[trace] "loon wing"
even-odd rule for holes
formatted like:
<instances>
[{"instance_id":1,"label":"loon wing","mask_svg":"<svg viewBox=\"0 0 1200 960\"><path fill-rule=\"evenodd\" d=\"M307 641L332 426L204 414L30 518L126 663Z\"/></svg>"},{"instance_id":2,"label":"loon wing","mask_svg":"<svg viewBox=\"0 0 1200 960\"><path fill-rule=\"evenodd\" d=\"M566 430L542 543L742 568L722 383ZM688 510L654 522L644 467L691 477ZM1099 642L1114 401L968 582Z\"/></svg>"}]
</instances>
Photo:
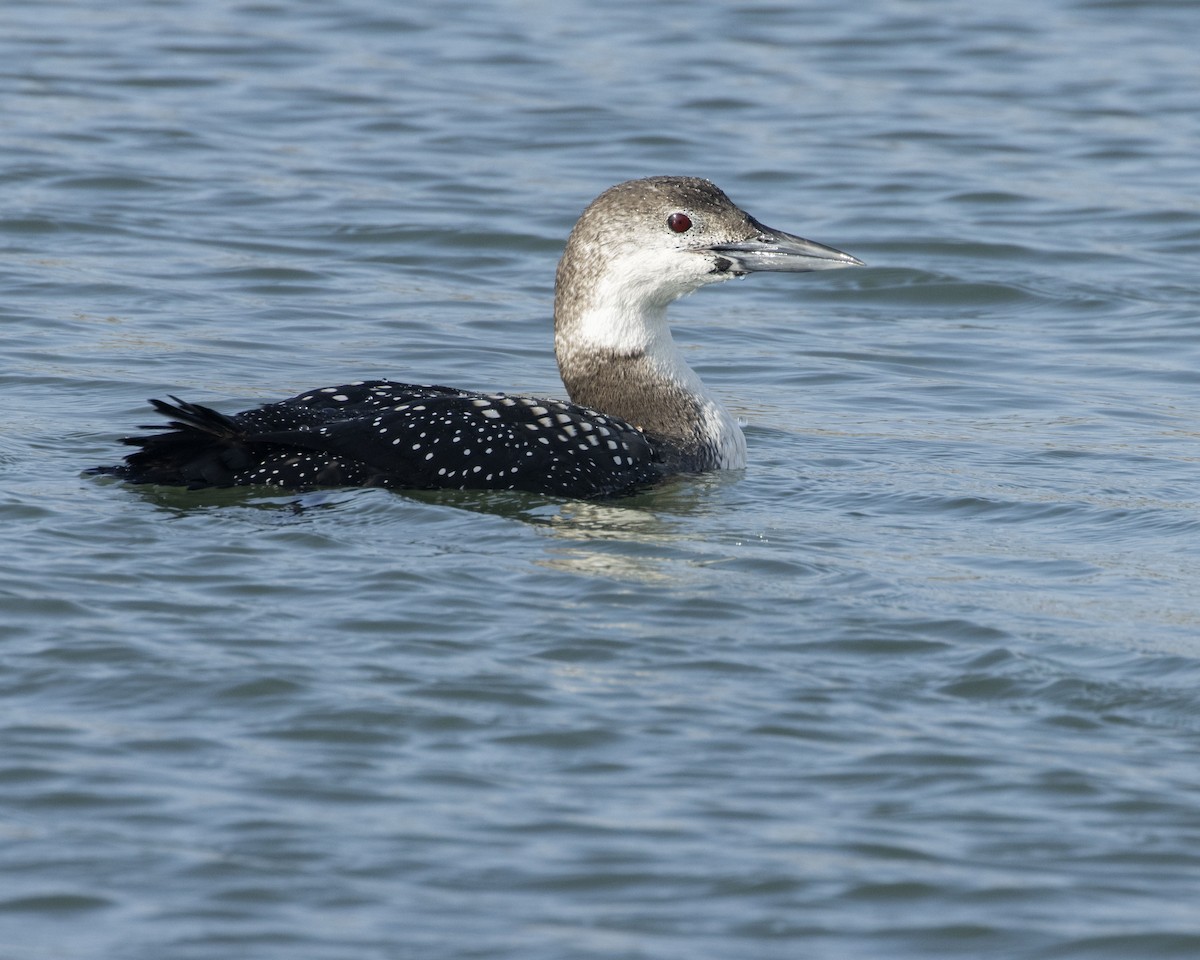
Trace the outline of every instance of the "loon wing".
<instances>
[{"instance_id":1,"label":"loon wing","mask_svg":"<svg viewBox=\"0 0 1200 960\"><path fill-rule=\"evenodd\" d=\"M515 489L559 495L600 497L624 493L662 478L655 451L642 433L625 422L573 404L544 399L469 392L446 387L374 381L324 388L228 417L195 403L152 401L170 420L171 432L127 440L142 449L128 457L120 475L140 482L185 483L192 487L264 484L290 488L320 486L381 486L416 489Z\"/></svg>"}]
</instances>

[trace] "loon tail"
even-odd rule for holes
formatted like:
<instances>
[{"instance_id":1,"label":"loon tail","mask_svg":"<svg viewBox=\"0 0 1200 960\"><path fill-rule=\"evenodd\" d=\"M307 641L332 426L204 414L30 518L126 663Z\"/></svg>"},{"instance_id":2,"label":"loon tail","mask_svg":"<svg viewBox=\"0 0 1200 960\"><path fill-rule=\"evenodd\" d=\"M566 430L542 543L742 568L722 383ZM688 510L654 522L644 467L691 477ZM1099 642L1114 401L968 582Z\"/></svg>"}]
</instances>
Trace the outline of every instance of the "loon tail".
<instances>
[{"instance_id":1,"label":"loon tail","mask_svg":"<svg viewBox=\"0 0 1200 960\"><path fill-rule=\"evenodd\" d=\"M123 464L95 468L89 473L114 476L135 483L182 485L192 488L231 485L235 475L249 464L246 432L233 419L205 406L188 402L171 395L172 403L150 398L151 405L169 420L166 424L142 425L142 429L159 431L148 435L122 438L122 443L140 448L125 458Z\"/></svg>"}]
</instances>

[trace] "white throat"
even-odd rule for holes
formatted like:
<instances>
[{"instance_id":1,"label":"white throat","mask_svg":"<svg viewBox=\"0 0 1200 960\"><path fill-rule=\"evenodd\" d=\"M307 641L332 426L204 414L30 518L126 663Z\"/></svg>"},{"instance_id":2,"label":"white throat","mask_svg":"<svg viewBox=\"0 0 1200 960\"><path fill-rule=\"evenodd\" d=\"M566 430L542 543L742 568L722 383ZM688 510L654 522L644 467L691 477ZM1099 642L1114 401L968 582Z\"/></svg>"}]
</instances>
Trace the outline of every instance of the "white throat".
<instances>
[{"instance_id":1,"label":"white throat","mask_svg":"<svg viewBox=\"0 0 1200 960\"><path fill-rule=\"evenodd\" d=\"M616 379L630 381L631 395L643 396L659 410L687 406L691 422L674 424L668 435L681 437L704 452L705 464L697 469L732 469L746 466L746 440L736 420L687 363L672 336L667 320L667 304L689 290L681 290L664 299L661 276L640 287L626 273L617 284L613 273L596 281L589 297L571 302L573 316L557 318L556 349L565 380L572 389L570 370L575 362L587 363L589 358L604 358L607 367L627 366ZM613 408L603 411L621 415L638 427L654 423L654 410L641 411L642 416L625 409ZM593 405L594 400L583 392L577 401ZM690 401L684 406L677 401L682 396Z\"/></svg>"}]
</instances>

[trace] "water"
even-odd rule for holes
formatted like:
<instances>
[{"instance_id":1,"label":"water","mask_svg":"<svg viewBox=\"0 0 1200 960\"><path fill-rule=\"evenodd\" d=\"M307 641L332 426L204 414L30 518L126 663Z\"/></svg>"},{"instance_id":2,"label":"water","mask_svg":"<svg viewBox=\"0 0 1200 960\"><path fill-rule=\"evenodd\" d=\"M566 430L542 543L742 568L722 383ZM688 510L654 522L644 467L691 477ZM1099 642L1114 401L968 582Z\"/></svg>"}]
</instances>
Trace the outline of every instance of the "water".
<instances>
[{"instance_id":1,"label":"water","mask_svg":"<svg viewBox=\"0 0 1200 960\"><path fill-rule=\"evenodd\" d=\"M431 4L33 1L0 8L0 343L0 639L0 955L6 959L449 958L1190 958L1200 954L1200 499L1200 437L1198 8L1173 2L755 4L550 2ZM153 419L143 398L174 393L228 410L346 379L377 376L559 394L548 329L553 266L568 228L589 199L615 181L660 172L708 175L763 221L851 251L872 268L804 277L762 276L703 292L675 307L676 333L699 372L748 423L750 467L599 505L485 494L188 492L130 488L82 474L119 456L118 437Z\"/></svg>"}]
</instances>

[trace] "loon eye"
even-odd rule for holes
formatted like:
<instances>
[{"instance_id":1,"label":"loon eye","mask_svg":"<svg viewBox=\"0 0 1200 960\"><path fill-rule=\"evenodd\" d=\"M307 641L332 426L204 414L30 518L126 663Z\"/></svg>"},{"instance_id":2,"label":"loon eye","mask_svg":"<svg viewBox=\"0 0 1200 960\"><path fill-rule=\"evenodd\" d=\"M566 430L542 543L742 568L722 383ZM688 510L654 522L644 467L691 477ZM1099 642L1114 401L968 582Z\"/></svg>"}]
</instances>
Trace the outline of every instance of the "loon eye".
<instances>
[{"instance_id":1,"label":"loon eye","mask_svg":"<svg viewBox=\"0 0 1200 960\"><path fill-rule=\"evenodd\" d=\"M671 230L677 233L684 233L692 227L692 221L685 213L677 212L670 215L667 219L667 224Z\"/></svg>"}]
</instances>

